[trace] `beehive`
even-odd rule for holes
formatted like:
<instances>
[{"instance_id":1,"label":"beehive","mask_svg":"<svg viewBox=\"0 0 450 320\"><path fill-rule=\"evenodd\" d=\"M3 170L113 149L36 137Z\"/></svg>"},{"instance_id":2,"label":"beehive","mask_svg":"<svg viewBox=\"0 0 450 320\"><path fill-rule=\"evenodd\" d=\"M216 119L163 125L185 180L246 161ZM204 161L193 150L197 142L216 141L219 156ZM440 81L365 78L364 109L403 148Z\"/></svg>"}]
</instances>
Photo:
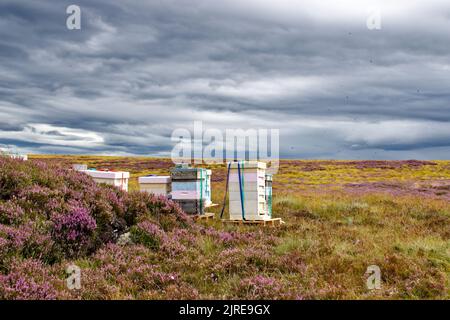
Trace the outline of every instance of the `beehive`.
<instances>
[{"instance_id":1,"label":"beehive","mask_svg":"<svg viewBox=\"0 0 450 320\"><path fill-rule=\"evenodd\" d=\"M229 196L229 211L231 220L267 220L271 218L269 211L268 202L266 196L266 163L255 161L230 162L229 184L228 188ZM239 177L240 170L240 179Z\"/></svg>"},{"instance_id":2,"label":"beehive","mask_svg":"<svg viewBox=\"0 0 450 320\"><path fill-rule=\"evenodd\" d=\"M86 164L73 164L72 166L73 170L80 171L87 170L88 168Z\"/></svg>"},{"instance_id":3,"label":"beehive","mask_svg":"<svg viewBox=\"0 0 450 320\"><path fill-rule=\"evenodd\" d=\"M265 189L267 207L267 211L269 216L272 217L272 186L273 178L272 174L266 174L265 177L265 183L266 191Z\"/></svg>"},{"instance_id":4,"label":"beehive","mask_svg":"<svg viewBox=\"0 0 450 320\"><path fill-rule=\"evenodd\" d=\"M128 183L130 175L129 172L113 171L103 171L92 169L87 170L83 170L79 171L87 174L92 177L95 182L99 183L103 183L115 186L121 189L121 190L128 191Z\"/></svg>"},{"instance_id":5,"label":"beehive","mask_svg":"<svg viewBox=\"0 0 450 320\"><path fill-rule=\"evenodd\" d=\"M171 194L172 200L178 202L186 213L195 214L203 214L205 207L211 206L211 171L203 168L193 168L186 165L178 165L171 170L171 178L172 182L171 189Z\"/></svg>"},{"instance_id":6,"label":"beehive","mask_svg":"<svg viewBox=\"0 0 450 320\"><path fill-rule=\"evenodd\" d=\"M28 159L28 155L26 154L10 153L3 153L5 154L0 153L0 155L5 155L11 158L15 159L19 159L25 161L29 160Z\"/></svg>"},{"instance_id":7,"label":"beehive","mask_svg":"<svg viewBox=\"0 0 450 320\"><path fill-rule=\"evenodd\" d=\"M170 176L161 176L151 175L149 176L139 177L138 181L141 192L146 192L151 193L157 195L161 195L168 196L171 190L171 180Z\"/></svg>"}]
</instances>

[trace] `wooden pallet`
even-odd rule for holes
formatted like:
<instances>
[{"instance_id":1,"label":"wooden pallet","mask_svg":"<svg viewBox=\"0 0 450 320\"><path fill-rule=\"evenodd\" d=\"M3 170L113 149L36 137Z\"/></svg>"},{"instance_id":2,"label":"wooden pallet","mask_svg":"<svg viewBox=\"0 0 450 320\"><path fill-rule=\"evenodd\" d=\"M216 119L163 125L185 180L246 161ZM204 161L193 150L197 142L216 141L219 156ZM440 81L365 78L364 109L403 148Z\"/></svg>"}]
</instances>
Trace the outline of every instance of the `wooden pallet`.
<instances>
[{"instance_id":1,"label":"wooden pallet","mask_svg":"<svg viewBox=\"0 0 450 320\"><path fill-rule=\"evenodd\" d=\"M192 217L196 220L207 220L212 219L216 216L215 215L214 213L205 213L202 215L195 215Z\"/></svg>"},{"instance_id":2,"label":"wooden pallet","mask_svg":"<svg viewBox=\"0 0 450 320\"><path fill-rule=\"evenodd\" d=\"M242 225L246 224L253 225L273 226L280 226L286 223L280 218L271 218L273 219L265 220L228 220L222 219L222 222L225 223L237 224Z\"/></svg>"}]
</instances>

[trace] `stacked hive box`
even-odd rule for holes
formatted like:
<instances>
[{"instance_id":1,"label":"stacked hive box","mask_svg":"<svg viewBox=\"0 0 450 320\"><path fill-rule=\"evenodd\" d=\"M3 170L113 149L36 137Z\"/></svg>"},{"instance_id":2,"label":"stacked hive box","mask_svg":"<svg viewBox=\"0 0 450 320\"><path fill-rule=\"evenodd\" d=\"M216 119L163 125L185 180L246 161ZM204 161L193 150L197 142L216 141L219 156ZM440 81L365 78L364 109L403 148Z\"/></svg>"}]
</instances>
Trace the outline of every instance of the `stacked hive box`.
<instances>
[{"instance_id":1,"label":"stacked hive box","mask_svg":"<svg viewBox=\"0 0 450 320\"><path fill-rule=\"evenodd\" d=\"M115 186L125 191L128 191L128 181L130 176L129 172L104 171L100 171L92 169L87 170L83 170L79 171L87 174L92 177L95 182L99 183L103 183Z\"/></svg>"},{"instance_id":2,"label":"stacked hive box","mask_svg":"<svg viewBox=\"0 0 450 320\"><path fill-rule=\"evenodd\" d=\"M28 155L24 154L20 154L12 153L10 154L6 153L4 154L10 157L10 158L24 160L22 161L27 161L28 159ZM0 155L2 155L1 152Z\"/></svg>"},{"instance_id":3,"label":"stacked hive box","mask_svg":"<svg viewBox=\"0 0 450 320\"><path fill-rule=\"evenodd\" d=\"M266 168L266 163L255 161L230 162L229 189L229 211L231 220L267 220L271 219L268 208L268 204L266 200L266 176L265 172ZM240 179L239 176L239 168L240 170Z\"/></svg>"},{"instance_id":4,"label":"stacked hive box","mask_svg":"<svg viewBox=\"0 0 450 320\"><path fill-rule=\"evenodd\" d=\"M79 171L87 170L88 168L86 164L73 164L72 167L74 170Z\"/></svg>"},{"instance_id":5,"label":"stacked hive box","mask_svg":"<svg viewBox=\"0 0 450 320\"><path fill-rule=\"evenodd\" d=\"M172 190L171 195L173 200L179 203L186 213L195 214L204 214L204 208L211 205L211 170L200 168L192 168L186 165L178 165L173 169L171 170Z\"/></svg>"},{"instance_id":6,"label":"stacked hive box","mask_svg":"<svg viewBox=\"0 0 450 320\"><path fill-rule=\"evenodd\" d=\"M266 189L265 193L266 195L267 211L269 216L272 217L272 184L273 178L271 174L266 174L265 177L265 185Z\"/></svg>"},{"instance_id":7,"label":"stacked hive box","mask_svg":"<svg viewBox=\"0 0 450 320\"><path fill-rule=\"evenodd\" d=\"M161 195L168 196L171 190L171 180L170 176L159 176L151 175L149 176L139 177L138 182L139 180L140 191L145 192L152 193L156 195Z\"/></svg>"}]
</instances>

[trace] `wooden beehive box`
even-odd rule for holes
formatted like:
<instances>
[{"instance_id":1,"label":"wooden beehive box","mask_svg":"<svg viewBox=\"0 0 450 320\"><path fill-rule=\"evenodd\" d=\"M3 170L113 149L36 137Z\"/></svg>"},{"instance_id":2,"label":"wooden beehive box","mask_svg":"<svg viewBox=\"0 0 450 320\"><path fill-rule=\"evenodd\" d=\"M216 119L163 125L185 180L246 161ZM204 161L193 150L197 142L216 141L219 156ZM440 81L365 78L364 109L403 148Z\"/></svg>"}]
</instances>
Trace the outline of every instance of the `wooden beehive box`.
<instances>
[{"instance_id":1,"label":"wooden beehive box","mask_svg":"<svg viewBox=\"0 0 450 320\"><path fill-rule=\"evenodd\" d=\"M211 170L200 168L194 168L183 166L178 166L171 170L171 178L172 182L171 189L171 196L173 200L179 203L185 212L195 214L204 213L204 208L209 206L212 204L211 199Z\"/></svg>"},{"instance_id":2,"label":"wooden beehive box","mask_svg":"<svg viewBox=\"0 0 450 320\"><path fill-rule=\"evenodd\" d=\"M128 191L128 183L130 175L129 172L113 171L102 171L90 169L88 170L81 170L80 172L87 174L92 177L95 182L108 184L120 188L121 190Z\"/></svg>"},{"instance_id":3,"label":"wooden beehive box","mask_svg":"<svg viewBox=\"0 0 450 320\"><path fill-rule=\"evenodd\" d=\"M158 176L153 175L149 176L139 177L138 180L141 193L142 192L146 192L151 193L157 195L161 195L168 196L171 191L171 180L170 176Z\"/></svg>"},{"instance_id":4,"label":"wooden beehive box","mask_svg":"<svg viewBox=\"0 0 450 320\"><path fill-rule=\"evenodd\" d=\"M88 166L85 164L73 164L72 166L73 170L79 171L88 170Z\"/></svg>"},{"instance_id":5,"label":"wooden beehive box","mask_svg":"<svg viewBox=\"0 0 450 320\"><path fill-rule=\"evenodd\" d=\"M271 220L266 199L266 163L255 161L241 161L239 162L230 162L230 171L228 191L229 193L229 208L230 220L243 220L244 218L247 220ZM238 163L239 163L241 176L239 177ZM244 208L244 214L242 208L242 203ZM242 198L241 195L241 189L242 191Z\"/></svg>"}]
</instances>

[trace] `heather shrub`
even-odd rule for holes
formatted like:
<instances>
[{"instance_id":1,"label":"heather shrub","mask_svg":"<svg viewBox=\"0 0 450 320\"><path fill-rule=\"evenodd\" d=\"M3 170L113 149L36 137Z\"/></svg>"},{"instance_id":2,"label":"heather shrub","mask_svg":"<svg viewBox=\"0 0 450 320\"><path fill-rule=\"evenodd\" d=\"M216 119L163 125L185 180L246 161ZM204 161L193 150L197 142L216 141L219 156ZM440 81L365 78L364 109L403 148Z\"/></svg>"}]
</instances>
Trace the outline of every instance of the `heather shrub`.
<instances>
[{"instance_id":1,"label":"heather shrub","mask_svg":"<svg viewBox=\"0 0 450 320\"><path fill-rule=\"evenodd\" d=\"M181 284L170 284L161 292L155 298L170 300L192 300L199 299L200 297L198 290L188 284L183 283Z\"/></svg>"},{"instance_id":2,"label":"heather shrub","mask_svg":"<svg viewBox=\"0 0 450 320\"><path fill-rule=\"evenodd\" d=\"M20 170L25 166L23 161L12 159L8 157L0 156L0 200L8 200L20 190L31 184L32 179L30 174L24 170Z\"/></svg>"},{"instance_id":3,"label":"heather shrub","mask_svg":"<svg viewBox=\"0 0 450 320\"><path fill-rule=\"evenodd\" d=\"M98 227L97 234L97 242L95 246L98 247L104 243L115 242L119 236L127 228L127 224L124 218L125 216L125 206L124 202L121 198L122 192L118 190L114 190L112 186L99 186L94 188L91 197L87 196L84 202L87 202L87 207L90 208L91 214L95 219Z\"/></svg>"},{"instance_id":4,"label":"heather shrub","mask_svg":"<svg viewBox=\"0 0 450 320\"><path fill-rule=\"evenodd\" d=\"M23 222L24 215L24 211L16 202L12 201L7 201L9 202L0 203L0 223L10 225L17 225Z\"/></svg>"},{"instance_id":5,"label":"heather shrub","mask_svg":"<svg viewBox=\"0 0 450 320\"><path fill-rule=\"evenodd\" d=\"M220 252L216 261L211 270L216 274L232 274L242 272L246 270L245 268L250 267L246 265L245 253L242 249L236 248L231 248Z\"/></svg>"},{"instance_id":6,"label":"heather shrub","mask_svg":"<svg viewBox=\"0 0 450 320\"><path fill-rule=\"evenodd\" d=\"M251 299L273 299L279 297L283 295L283 286L279 282L279 281L273 278L260 275L256 275L256 276L245 278L240 281L237 289L237 293L238 297L242 298Z\"/></svg>"},{"instance_id":7,"label":"heather shrub","mask_svg":"<svg viewBox=\"0 0 450 320\"><path fill-rule=\"evenodd\" d=\"M120 246L113 244L109 244L96 252L91 258L87 266L82 270L82 288L77 292L68 292L74 298L80 297L86 299L111 299L124 298L131 299L162 298L166 289L173 293L174 295L187 296L186 289L187 284L181 280L178 274L173 272L168 272L161 270L159 266L151 263L152 257L152 252L142 245L124 246ZM178 291L172 286L179 286L181 291Z\"/></svg>"},{"instance_id":8,"label":"heather shrub","mask_svg":"<svg viewBox=\"0 0 450 320\"><path fill-rule=\"evenodd\" d=\"M5 275L0 275L0 299L29 300L44 300L56 299L56 295L57 293L53 284L55 280L49 274L44 265L38 260L29 259L27 260L15 260L11 263L9 273Z\"/></svg>"},{"instance_id":9,"label":"heather shrub","mask_svg":"<svg viewBox=\"0 0 450 320\"><path fill-rule=\"evenodd\" d=\"M283 272L293 272L303 274L307 271L308 267L303 256L298 252L297 251L293 251L282 255L277 259L277 269Z\"/></svg>"},{"instance_id":10,"label":"heather shrub","mask_svg":"<svg viewBox=\"0 0 450 320\"><path fill-rule=\"evenodd\" d=\"M17 201L20 205L28 214L31 218L42 217L49 219L51 212L56 210L61 211L64 203L64 194L59 190L52 190L47 187L38 185L31 185L17 192Z\"/></svg>"},{"instance_id":11,"label":"heather shrub","mask_svg":"<svg viewBox=\"0 0 450 320\"><path fill-rule=\"evenodd\" d=\"M188 246L194 246L197 240L197 235L193 228L187 229L181 228L177 228L167 233L168 237L179 243L184 244Z\"/></svg>"},{"instance_id":12,"label":"heather shrub","mask_svg":"<svg viewBox=\"0 0 450 320\"><path fill-rule=\"evenodd\" d=\"M238 242L239 242L239 238L240 238L238 233L232 233L225 231L220 231L213 228L203 228L200 233L208 236L212 238L219 244L221 244L225 246L230 246Z\"/></svg>"},{"instance_id":13,"label":"heather shrub","mask_svg":"<svg viewBox=\"0 0 450 320\"><path fill-rule=\"evenodd\" d=\"M39 259L46 262L51 262L55 260L58 253L53 248L53 242L47 231L47 225L40 225L36 223L28 222L28 223L21 225L20 228L0 224L0 268L7 268L8 260L16 256Z\"/></svg>"},{"instance_id":14,"label":"heather shrub","mask_svg":"<svg viewBox=\"0 0 450 320\"><path fill-rule=\"evenodd\" d=\"M18 230L8 230L8 238L3 231L1 235L2 241L8 243L7 249L2 249L2 255L24 254L28 257L41 257L47 262L54 262L63 257L80 257L93 252L106 243L116 242L119 236L137 223L153 220L163 231L189 226L189 220L177 204L164 198L142 193L127 193L112 186L96 184L89 176L60 166L54 163L46 163L38 161L23 161L0 156L0 191L0 201L0 222ZM31 232L28 227L23 227L28 221L34 221L38 227L32 233L35 240L30 243L44 242L43 236L55 252L51 255L40 253L36 255L37 246L23 244L22 238L31 239L26 235ZM141 241L146 241L141 228L135 227L135 235L140 232ZM166 247L167 251L176 251L177 247L169 244Z\"/></svg>"},{"instance_id":15,"label":"heather shrub","mask_svg":"<svg viewBox=\"0 0 450 320\"><path fill-rule=\"evenodd\" d=\"M156 219L163 230L168 231L178 227L187 227L190 223L189 217L184 213L179 205L163 196L156 196L152 194L137 192L131 192L128 197L128 208L126 218L127 223L132 225L137 222L149 219Z\"/></svg>"},{"instance_id":16,"label":"heather shrub","mask_svg":"<svg viewBox=\"0 0 450 320\"><path fill-rule=\"evenodd\" d=\"M217 274L252 274L264 270L269 270L276 269L276 265L274 265L271 259L271 254L268 248L264 247L254 247L248 246L246 247L226 249L219 253L218 257L212 268L212 271Z\"/></svg>"},{"instance_id":17,"label":"heather shrub","mask_svg":"<svg viewBox=\"0 0 450 320\"><path fill-rule=\"evenodd\" d=\"M159 249L160 245L166 240L166 235L162 229L157 225L149 221L143 221L134 226L130 229L131 237L133 242L142 244L151 249Z\"/></svg>"},{"instance_id":18,"label":"heather shrub","mask_svg":"<svg viewBox=\"0 0 450 320\"><path fill-rule=\"evenodd\" d=\"M73 202L66 213L55 213L51 218L53 224L52 233L52 237L56 243L61 247L68 257L78 256L81 254L86 253L93 244L93 238L95 235L95 230L97 226L96 222L87 209L80 204L75 202Z\"/></svg>"},{"instance_id":19,"label":"heather shrub","mask_svg":"<svg viewBox=\"0 0 450 320\"><path fill-rule=\"evenodd\" d=\"M169 257L175 257L180 255L184 253L187 249L185 245L184 245L175 238L173 238L169 236L168 235L162 243L161 247L161 251Z\"/></svg>"},{"instance_id":20,"label":"heather shrub","mask_svg":"<svg viewBox=\"0 0 450 320\"><path fill-rule=\"evenodd\" d=\"M303 300L304 296L300 294L294 289L288 286L286 282L270 276L262 275L254 275L241 279L235 287L235 293L238 298L254 300L276 300L280 299L289 300Z\"/></svg>"},{"instance_id":21,"label":"heather shrub","mask_svg":"<svg viewBox=\"0 0 450 320\"><path fill-rule=\"evenodd\" d=\"M160 252L170 257L174 257L186 251L186 247L183 244L181 240L184 233L179 232L181 231L175 232L181 229L176 229L170 233L165 232L156 224L152 222L146 220L141 222L134 226L130 228L131 239L134 243L138 243L143 245L150 249L155 250L160 250Z\"/></svg>"}]
</instances>

